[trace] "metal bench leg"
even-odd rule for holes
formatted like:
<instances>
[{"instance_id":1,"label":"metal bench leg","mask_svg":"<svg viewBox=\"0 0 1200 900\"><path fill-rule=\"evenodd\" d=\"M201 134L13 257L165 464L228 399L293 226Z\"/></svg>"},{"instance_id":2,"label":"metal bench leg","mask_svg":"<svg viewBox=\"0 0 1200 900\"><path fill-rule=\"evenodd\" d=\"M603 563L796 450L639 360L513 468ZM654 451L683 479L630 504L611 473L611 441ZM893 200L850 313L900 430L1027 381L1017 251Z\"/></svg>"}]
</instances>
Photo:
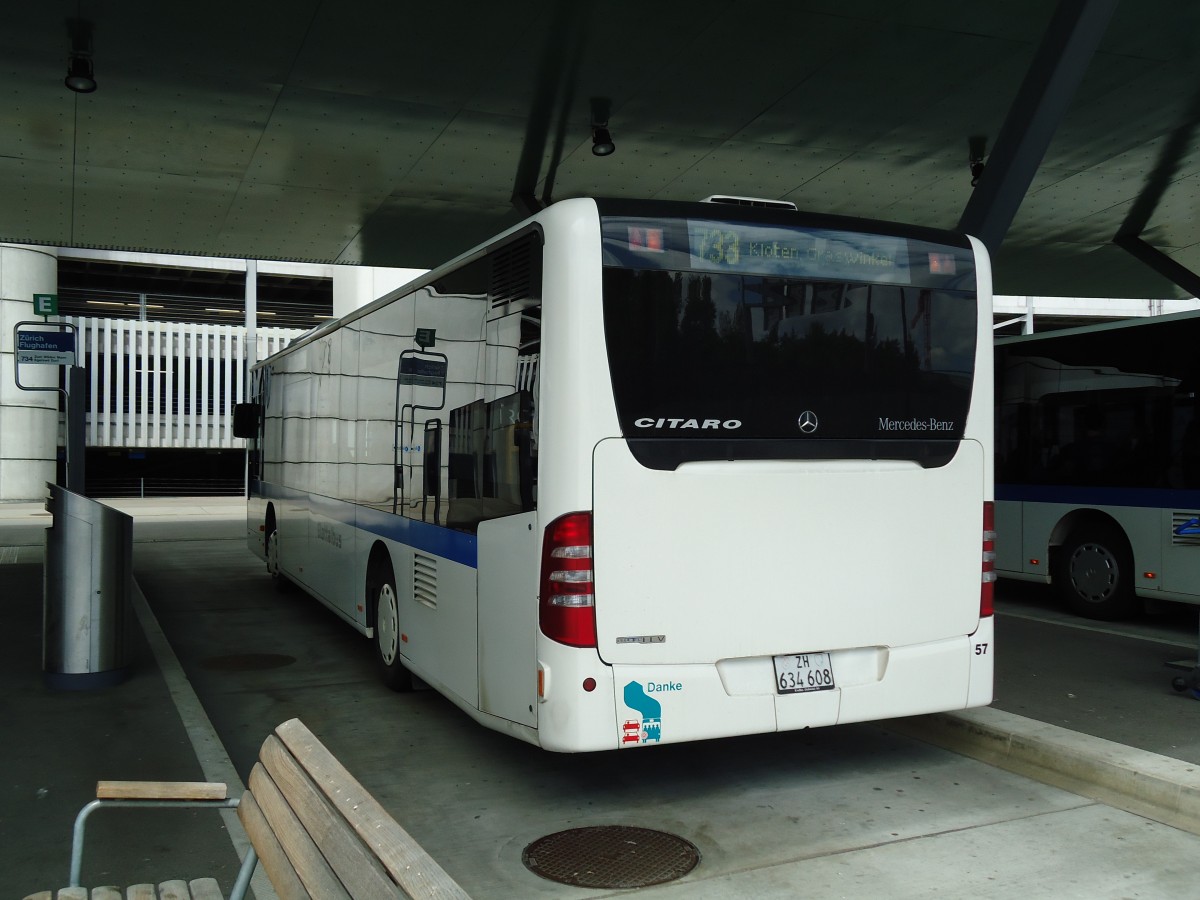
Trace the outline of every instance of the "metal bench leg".
<instances>
[{"instance_id":1,"label":"metal bench leg","mask_svg":"<svg viewBox=\"0 0 1200 900\"><path fill-rule=\"evenodd\" d=\"M252 878L258 859L255 849L251 846L248 850L241 867L236 881L231 892L229 900L243 900Z\"/></svg>"},{"instance_id":2,"label":"metal bench leg","mask_svg":"<svg viewBox=\"0 0 1200 900\"><path fill-rule=\"evenodd\" d=\"M81 887L81 874L84 838L86 822L91 813L100 808L200 808L233 809L240 805L238 797L218 801L164 800L137 800L123 799L93 800L83 807L78 814L74 822L69 883L69 887ZM252 854L250 859L254 861L258 858ZM254 865L250 865L251 873Z\"/></svg>"},{"instance_id":3,"label":"metal bench leg","mask_svg":"<svg viewBox=\"0 0 1200 900\"><path fill-rule=\"evenodd\" d=\"M103 804L101 800L94 800L83 807L77 815L74 824L71 857L69 883L69 887L80 887L83 846L86 821L89 815Z\"/></svg>"}]
</instances>

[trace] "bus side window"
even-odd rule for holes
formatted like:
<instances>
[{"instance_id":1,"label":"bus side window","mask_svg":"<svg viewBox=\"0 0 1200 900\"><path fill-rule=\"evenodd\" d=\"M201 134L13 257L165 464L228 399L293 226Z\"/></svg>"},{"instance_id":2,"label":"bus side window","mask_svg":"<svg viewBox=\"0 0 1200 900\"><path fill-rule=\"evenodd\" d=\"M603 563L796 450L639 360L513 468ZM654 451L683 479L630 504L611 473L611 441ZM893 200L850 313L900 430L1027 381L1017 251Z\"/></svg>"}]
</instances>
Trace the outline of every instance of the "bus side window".
<instances>
[{"instance_id":1,"label":"bus side window","mask_svg":"<svg viewBox=\"0 0 1200 900\"><path fill-rule=\"evenodd\" d=\"M429 500L433 498L433 524L440 524L440 512L442 496L441 485L441 469L439 464L442 454L442 422L437 419L430 419L425 424L423 443L423 458L424 486L422 504L422 521L429 521Z\"/></svg>"},{"instance_id":2,"label":"bus side window","mask_svg":"<svg viewBox=\"0 0 1200 900\"><path fill-rule=\"evenodd\" d=\"M532 510L535 502L536 467L533 434L534 399L531 391L521 390L487 403L477 401L450 412L448 433L449 453L449 487L447 525L474 533L479 522Z\"/></svg>"},{"instance_id":3,"label":"bus side window","mask_svg":"<svg viewBox=\"0 0 1200 900\"><path fill-rule=\"evenodd\" d=\"M536 493L536 469L534 425L535 401L532 391L522 390L520 394L520 414L514 430L513 440L516 447L518 460L519 490L522 511L531 511L535 509Z\"/></svg>"}]
</instances>

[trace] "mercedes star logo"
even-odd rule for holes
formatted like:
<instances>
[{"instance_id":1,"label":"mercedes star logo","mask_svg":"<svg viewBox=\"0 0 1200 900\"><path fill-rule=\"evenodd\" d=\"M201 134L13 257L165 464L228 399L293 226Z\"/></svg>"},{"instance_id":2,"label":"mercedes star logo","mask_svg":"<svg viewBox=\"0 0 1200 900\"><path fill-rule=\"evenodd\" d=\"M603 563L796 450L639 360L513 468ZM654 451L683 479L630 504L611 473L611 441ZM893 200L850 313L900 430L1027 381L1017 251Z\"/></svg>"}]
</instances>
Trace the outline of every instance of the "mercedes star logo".
<instances>
[{"instance_id":1,"label":"mercedes star logo","mask_svg":"<svg viewBox=\"0 0 1200 900\"><path fill-rule=\"evenodd\" d=\"M805 410L800 416L797 423L801 432L805 434L811 434L815 432L819 425L819 420L815 413L810 410Z\"/></svg>"}]
</instances>

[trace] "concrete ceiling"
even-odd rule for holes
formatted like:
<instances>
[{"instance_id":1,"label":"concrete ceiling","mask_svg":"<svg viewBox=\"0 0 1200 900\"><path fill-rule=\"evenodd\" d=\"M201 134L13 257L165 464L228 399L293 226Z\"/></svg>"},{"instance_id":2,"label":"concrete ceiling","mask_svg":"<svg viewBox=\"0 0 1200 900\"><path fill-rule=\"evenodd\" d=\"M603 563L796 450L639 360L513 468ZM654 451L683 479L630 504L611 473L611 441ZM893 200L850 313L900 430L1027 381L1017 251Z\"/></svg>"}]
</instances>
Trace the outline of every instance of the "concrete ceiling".
<instances>
[{"instance_id":1,"label":"concrete ceiling","mask_svg":"<svg viewBox=\"0 0 1200 900\"><path fill-rule=\"evenodd\" d=\"M957 0L822 0L568 3L532 0L427 3L312 0L214 0L200 5L133 0L45 0L36 4L6 4L0 36L0 240L54 245L415 267L432 267L518 220L513 192L543 200L593 194L688 200L721 193L788 199L803 208L954 228L971 196L967 136L998 136L1055 11L1049 0L968 3ZM1170 297L1186 293L1111 242L1131 218L1138 220L1141 239L1193 272L1200 271L1200 158L1193 132L1200 103L1200 5L1170 0L1122 0L1055 133L995 261L997 292L1009 294ZM71 19L90 23L97 92L81 96L64 88ZM616 153L603 159L590 154L591 99L607 98Z\"/></svg>"}]
</instances>

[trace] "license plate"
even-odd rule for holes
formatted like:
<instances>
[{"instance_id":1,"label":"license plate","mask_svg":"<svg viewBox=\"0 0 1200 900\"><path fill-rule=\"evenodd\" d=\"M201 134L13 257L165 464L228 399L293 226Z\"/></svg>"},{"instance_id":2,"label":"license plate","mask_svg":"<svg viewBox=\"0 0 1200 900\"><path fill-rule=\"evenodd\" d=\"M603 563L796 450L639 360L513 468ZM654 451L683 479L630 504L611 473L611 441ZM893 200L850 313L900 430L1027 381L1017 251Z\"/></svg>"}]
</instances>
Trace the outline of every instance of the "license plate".
<instances>
[{"instance_id":1,"label":"license plate","mask_svg":"<svg viewBox=\"0 0 1200 900\"><path fill-rule=\"evenodd\" d=\"M828 652L774 656L777 691L781 694L829 690L835 689L835 685L830 656Z\"/></svg>"}]
</instances>

